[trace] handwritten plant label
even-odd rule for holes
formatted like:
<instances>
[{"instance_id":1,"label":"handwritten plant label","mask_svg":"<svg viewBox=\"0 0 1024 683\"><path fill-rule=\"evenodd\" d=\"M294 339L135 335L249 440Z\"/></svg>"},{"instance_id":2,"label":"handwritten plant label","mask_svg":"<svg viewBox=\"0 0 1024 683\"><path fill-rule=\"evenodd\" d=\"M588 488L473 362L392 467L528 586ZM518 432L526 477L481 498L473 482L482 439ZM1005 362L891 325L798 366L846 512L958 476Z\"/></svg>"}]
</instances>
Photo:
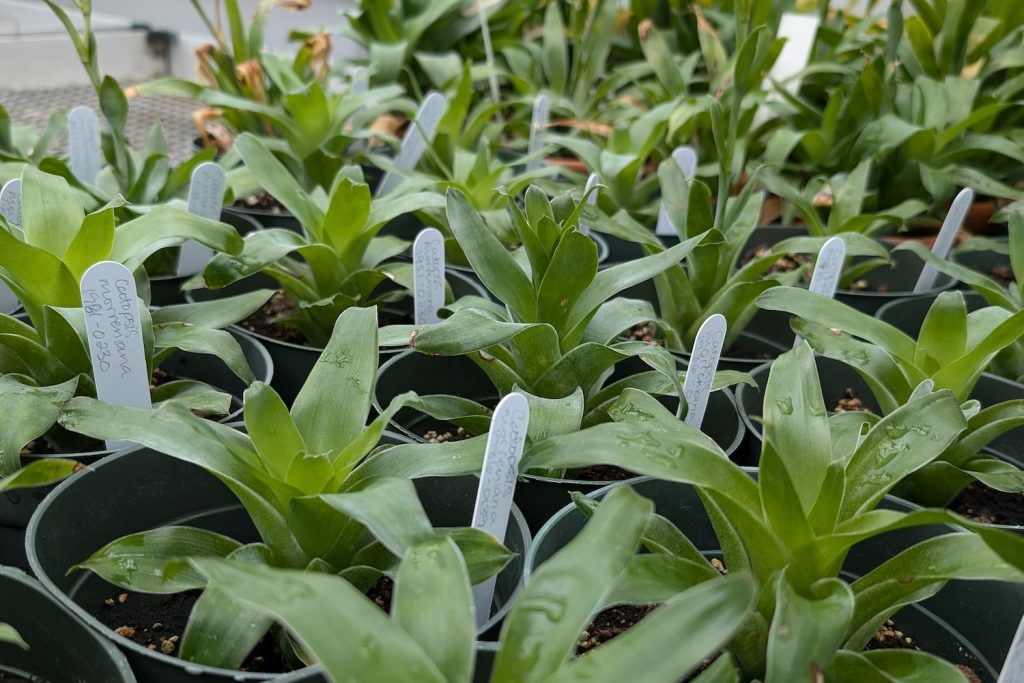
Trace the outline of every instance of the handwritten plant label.
<instances>
[{"instance_id":1,"label":"handwritten plant label","mask_svg":"<svg viewBox=\"0 0 1024 683\"><path fill-rule=\"evenodd\" d=\"M424 99L415 117L409 125L394 162L394 169L387 172L382 179L377 189L377 195L382 197L388 194L398 186L402 178L396 171L407 171L415 168L433 137L437 127L447 108L447 101L444 96L436 92L431 92Z\"/></svg>"},{"instance_id":2,"label":"handwritten plant label","mask_svg":"<svg viewBox=\"0 0 1024 683\"><path fill-rule=\"evenodd\" d=\"M1024 679L1024 620L1023 618L1018 628L998 679L997 683L1021 683Z\"/></svg>"},{"instance_id":3,"label":"handwritten plant label","mask_svg":"<svg viewBox=\"0 0 1024 683\"><path fill-rule=\"evenodd\" d=\"M785 90L794 95L800 90L800 79L795 77L808 65L819 25L818 16L792 13L784 13L781 18L777 37L785 40L783 47L763 83L763 88L767 93L765 102L777 101L782 98L772 85L772 81L780 83ZM769 107L761 106L755 116L754 125L759 126L772 116Z\"/></svg>"},{"instance_id":4,"label":"handwritten plant label","mask_svg":"<svg viewBox=\"0 0 1024 683\"><path fill-rule=\"evenodd\" d=\"M472 521L472 527L487 532L503 543L505 536L518 474L519 463L524 447L529 420L529 407L525 396L519 393L511 393L501 400L492 416ZM486 582L473 588L477 627L489 620L496 579L493 577Z\"/></svg>"},{"instance_id":5,"label":"handwritten plant label","mask_svg":"<svg viewBox=\"0 0 1024 683\"><path fill-rule=\"evenodd\" d=\"M672 153L673 159L682 172L688 188L695 175L698 158L696 151L693 147L685 145L676 148ZM658 236L677 236L676 227L672 222L667 210L664 205L664 199L662 201L654 233Z\"/></svg>"},{"instance_id":6,"label":"handwritten plant label","mask_svg":"<svg viewBox=\"0 0 1024 683\"><path fill-rule=\"evenodd\" d=\"M434 228L426 228L417 235L413 247L414 321L416 325L422 325L440 322L438 311L445 303L445 279L444 275L445 265L444 240L442 234Z\"/></svg>"},{"instance_id":7,"label":"handwritten plant label","mask_svg":"<svg viewBox=\"0 0 1024 683\"><path fill-rule=\"evenodd\" d=\"M20 178L16 178L7 182L0 191L0 212L10 224L21 227L22 222L22 211L21 196L22 182Z\"/></svg>"},{"instance_id":8,"label":"handwritten plant label","mask_svg":"<svg viewBox=\"0 0 1024 683\"><path fill-rule=\"evenodd\" d=\"M526 165L527 172L534 172L542 168L543 162L538 156L543 146L545 132L549 122L550 112L550 101L547 95L541 94L535 98L533 107L527 153L530 159Z\"/></svg>"},{"instance_id":9,"label":"handwritten plant label","mask_svg":"<svg viewBox=\"0 0 1024 683\"><path fill-rule=\"evenodd\" d=\"M204 162L193 169L188 197L188 211L194 215L214 221L220 221L226 184L226 176L222 167L213 162ZM180 247L177 275L190 275L200 272L214 255L211 249L194 240L188 240Z\"/></svg>"},{"instance_id":10,"label":"handwritten plant label","mask_svg":"<svg viewBox=\"0 0 1024 683\"><path fill-rule=\"evenodd\" d=\"M842 272L846 254L846 245L840 237L833 237L826 241L820 250L817 258L809 287L810 291L832 299L837 289ZM794 347L799 345L802 340L798 334L794 342Z\"/></svg>"},{"instance_id":11,"label":"handwritten plant label","mask_svg":"<svg viewBox=\"0 0 1024 683\"><path fill-rule=\"evenodd\" d=\"M694 342L683 386L683 392L687 402L688 410L684 422L689 425L700 428L703 421L727 330L726 320L722 314L714 314L705 320L699 329Z\"/></svg>"},{"instance_id":12,"label":"handwritten plant label","mask_svg":"<svg viewBox=\"0 0 1024 683\"><path fill-rule=\"evenodd\" d=\"M974 200L974 192L969 188L965 188L956 197L952 203L932 248L932 253L942 259L946 258L955 241L957 235ZM931 265L925 265L913 290L915 294L925 293L934 287L939 271Z\"/></svg>"},{"instance_id":13,"label":"handwritten plant label","mask_svg":"<svg viewBox=\"0 0 1024 683\"><path fill-rule=\"evenodd\" d=\"M80 287L93 372L98 398L110 404L139 408L151 407L148 376L136 287L132 274L124 265L111 261L103 261L93 265L83 274ZM127 441L107 441L107 449L115 450L132 445Z\"/></svg>"},{"instance_id":14,"label":"handwritten plant label","mask_svg":"<svg viewBox=\"0 0 1024 683\"><path fill-rule=\"evenodd\" d=\"M598 173L594 172L589 175L584 188L584 194L590 192L586 200L588 206L596 206L600 190L598 189L593 189L600 181ZM590 235L590 226L581 220L579 224L579 232L584 235Z\"/></svg>"},{"instance_id":15,"label":"handwritten plant label","mask_svg":"<svg viewBox=\"0 0 1024 683\"><path fill-rule=\"evenodd\" d=\"M70 154L70 164L73 175L86 185L93 185L102 167L101 147L99 121L95 112L92 108L85 106L74 107L68 118L68 130Z\"/></svg>"}]
</instances>

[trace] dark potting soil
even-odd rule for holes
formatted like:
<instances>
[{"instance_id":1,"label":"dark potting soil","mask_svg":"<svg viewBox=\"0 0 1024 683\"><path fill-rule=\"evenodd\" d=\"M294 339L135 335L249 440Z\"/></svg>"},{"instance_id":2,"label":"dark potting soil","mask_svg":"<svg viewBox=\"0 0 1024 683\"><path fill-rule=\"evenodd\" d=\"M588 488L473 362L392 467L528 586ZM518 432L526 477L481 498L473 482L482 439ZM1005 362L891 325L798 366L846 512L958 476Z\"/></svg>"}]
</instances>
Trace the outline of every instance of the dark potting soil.
<instances>
[{"instance_id":1,"label":"dark potting soil","mask_svg":"<svg viewBox=\"0 0 1024 683\"><path fill-rule=\"evenodd\" d=\"M975 521L987 524L1024 525L1024 493L1001 492L976 481L974 481L949 504L949 509Z\"/></svg>"},{"instance_id":2,"label":"dark potting soil","mask_svg":"<svg viewBox=\"0 0 1024 683\"><path fill-rule=\"evenodd\" d=\"M606 465L593 465L581 469L575 472L570 478L583 481L620 481L630 479L639 475L616 466Z\"/></svg>"},{"instance_id":3,"label":"dark potting soil","mask_svg":"<svg viewBox=\"0 0 1024 683\"><path fill-rule=\"evenodd\" d=\"M832 400L828 405L828 410L835 413L852 412L873 412L867 408L851 388L845 388L841 397Z\"/></svg>"},{"instance_id":4,"label":"dark potting soil","mask_svg":"<svg viewBox=\"0 0 1024 683\"><path fill-rule=\"evenodd\" d=\"M890 291L889 286L884 284L875 286L870 283L867 279L862 278L853 282L849 287L849 291L862 292L869 292L886 293Z\"/></svg>"},{"instance_id":5,"label":"dark potting soil","mask_svg":"<svg viewBox=\"0 0 1024 683\"><path fill-rule=\"evenodd\" d=\"M245 330L279 341L304 346L308 345L308 339L303 332L280 321L296 314L297 309L283 290L277 290L261 308L239 323ZM378 308L378 327L400 324L413 324L414 320L411 314Z\"/></svg>"},{"instance_id":6,"label":"dark potting soil","mask_svg":"<svg viewBox=\"0 0 1024 683\"><path fill-rule=\"evenodd\" d=\"M198 589L175 594L163 595L122 591L105 600L103 606L94 615L99 621L119 635L129 639L153 651L158 651L168 655L177 656L179 644L192 610L201 593ZM268 633L256 646L240 667L240 671L267 673L284 673L291 670L273 638Z\"/></svg>"},{"instance_id":7,"label":"dark potting soil","mask_svg":"<svg viewBox=\"0 0 1024 683\"><path fill-rule=\"evenodd\" d=\"M275 198L267 192L263 191L257 194L237 199L232 206L237 208L263 211L278 215L288 213L287 209Z\"/></svg>"},{"instance_id":8,"label":"dark potting soil","mask_svg":"<svg viewBox=\"0 0 1024 683\"><path fill-rule=\"evenodd\" d=\"M387 576L382 576L366 591L366 595L381 609L385 612L390 614L393 599L394 583L393 579Z\"/></svg>"},{"instance_id":9,"label":"dark potting soil","mask_svg":"<svg viewBox=\"0 0 1024 683\"><path fill-rule=\"evenodd\" d=\"M753 360L769 360L774 359L778 355L761 350L752 350L744 346L738 341L728 348L722 355L727 358L735 358Z\"/></svg>"},{"instance_id":10,"label":"dark potting soil","mask_svg":"<svg viewBox=\"0 0 1024 683\"><path fill-rule=\"evenodd\" d=\"M764 274L767 275L794 271L803 266L811 263L812 259L809 255L789 253L781 256ZM766 244L762 244L745 252L741 257L738 264L741 268L756 259L762 258L770 254L773 248L772 246Z\"/></svg>"},{"instance_id":11,"label":"dark potting soil","mask_svg":"<svg viewBox=\"0 0 1024 683\"><path fill-rule=\"evenodd\" d=\"M626 340L631 341L641 341L647 343L663 346L664 342L657 338L657 327L651 322L645 322L632 327L625 336Z\"/></svg>"},{"instance_id":12,"label":"dark potting soil","mask_svg":"<svg viewBox=\"0 0 1024 683\"><path fill-rule=\"evenodd\" d=\"M429 430L422 434L422 438L429 443L445 443L465 440L470 438L474 435L469 434L463 427L451 427L447 429L441 428Z\"/></svg>"},{"instance_id":13,"label":"dark potting soil","mask_svg":"<svg viewBox=\"0 0 1024 683\"><path fill-rule=\"evenodd\" d=\"M1004 264L993 267L990 272L991 277L996 280L1005 287L1008 287L1016 281L1016 278L1012 268L1009 264Z\"/></svg>"},{"instance_id":14,"label":"dark potting soil","mask_svg":"<svg viewBox=\"0 0 1024 683\"><path fill-rule=\"evenodd\" d=\"M865 651L891 649L897 649L920 650L913 636L905 633L891 620L887 620L885 624L877 631L865 647ZM957 661L950 661L965 677L971 683L982 683L980 676L974 671L973 667L976 660L971 654L962 647L958 647Z\"/></svg>"}]
</instances>

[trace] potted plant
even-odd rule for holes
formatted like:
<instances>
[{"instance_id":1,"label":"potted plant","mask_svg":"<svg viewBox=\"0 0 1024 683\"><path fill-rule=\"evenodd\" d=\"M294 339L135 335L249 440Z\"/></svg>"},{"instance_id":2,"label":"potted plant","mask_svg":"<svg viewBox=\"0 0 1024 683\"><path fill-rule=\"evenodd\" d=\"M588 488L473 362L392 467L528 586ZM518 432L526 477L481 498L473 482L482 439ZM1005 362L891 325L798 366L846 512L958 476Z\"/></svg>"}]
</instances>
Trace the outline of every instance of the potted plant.
<instances>
[{"instance_id":1,"label":"potted plant","mask_svg":"<svg viewBox=\"0 0 1024 683\"><path fill-rule=\"evenodd\" d=\"M58 490L64 501L45 506L35 518L28 549L34 571L81 616L101 607L101 592L111 590L105 581L86 579L87 589L68 592L68 569L85 569L131 593L129 600L147 605L146 593L165 595L205 588L193 572L162 572L166 560L194 553L236 558L246 562L340 575L366 592L390 575L407 549L427 538L450 536L463 548L475 583L496 575L512 557L492 536L471 528L433 528L420 500L440 526L462 527L454 519L469 518L476 486L472 477L449 478L479 471L481 459L450 460L445 447L414 445L379 448L389 418L411 395L403 396L366 426L377 363L375 310L351 308L338 318L335 331L290 411L272 388L257 382L246 391L244 409L247 435L225 425L205 421L174 405L148 410L114 407L92 399L70 400L62 411L62 425L97 438L127 438L154 450L133 453ZM174 649L180 660L153 653L140 644L144 616L133 613L136 642L106 629L106 634L124 647L136 665L160 680L174 680L175 672L200 663L206 680L229 680L267 633L271 620L255 619L253 611L215 589L185 596L187 622ZM82 496L90 496L113 479L130 480L133 500L155 496L162 502L136 519L119 521L117 510L102 511L81 525L66 518ZM172 472L188 473L170 496L150 490L139 460L161 480ZM513 552L524 550L529 538L524 526L514 517L508 539ZM501 600L507 600L519 584L514 562L499 581ZM213 477L227 485L230 495L217 486L213 492L180 499L181 492L194 486L203 491ZM293 647L283 633L272 633L285 663L296 661ZM500 601L481 634L498 622L504 612ZM193 467L162 464L156 450ZM228 505L233 494L244 510ZM173 521L196 518L195 526ZM422 479L417 489L409 477ZM173 609L160 617L174 618Z\"/></svg>"},{"instance_id":2,"label":"potted plant","mask_svg":"<svg viewBox=\"0 0 1024 683\"><path fill-rule=\"evenodd\" d=\"M460 300L451 305L452 315L436 324L390 326L381 331L381 347L411 346L382 367L376 397L378 407L409 385L426 394L394 418L394 424L414 438L423 439L429 428L424 415L446 424L453 433L461 426L466 436L483 433L489 425L490 409L499 397L515 390L527 395L533 413L529 437L538 440L608 419L607 406L627 387L641 387L679 405L682 386L676 359L663 347L622 337L636 324L653 318L653 310L647 302L613 297L676 262L698 245L703 235L643 259L598 271L596 245L576 230L583 204L567 194L551 200L536 187L526 191L526 211L511 197L507 204L529 264L529 273L482 224L482 219L458 190L448 192L447 214L451 228L468 259L499 304L478 298ZM567 483L558 471L553 492L539 486L521 486L519 499L532 525L539 526L564 499ZM739 438L728 393L719 392L719 402L709 415L707 429L731 449ZM714 388L721 389L744 378L739 373L718 373ZM529 504L522 496L539 496Z\"/></svg>"},{"instance_id":3,"label":"potted plant","mask_svg":"<svg viewBox=\"0 0 1024 683\"><path fill-rule=\"evenodd\" d=\"M722 650L733 680L792 681L819 674L836 681L860 681L887 676L898 679L908 670L928 670L928 680L961 681L965 673L927 651L928 646L947 657L957 657L955 641L990 680L1006 651L1021 612L1005 614L997 629L980 617L1020 595L1020 586L988 584L945 601L941 597L928 603L946 623L912 606L956 580L1023 582L1021 537L973 523L942 509L912 509L885 497L906 475L939 457L966 426L959 403L950 391L925 392L866 430L855 424L839 433L831 429L809 345L803 344L774 362L766 391L765 440L756 480L727 460L709 439L683 424L658 419L632 425L629 434L650 444L643 452L623 453L618 441L625 425L607 424L548 440L529 455L569 466L598 452L616 462L632 459L640 470L661 478L636 485L640 492L651 495L665 516L649 526L642 543L649 552L635 557L633 568L605 600L605 605L657 603L695 585L723 580L721 572L752 571L761 591L756 614ZM578 510L568 508L549 523L530 551L530 571L543 571L545 561L576 533L613 487L588 497L577 497ZM925 650L862 650L890 618Z\"/></svg>"},{"instance_id":4,"label":"potted plant","mask_svg":"<svg viewBox=\"0 0 1024 683\"><path fill-rule=\"evenodd\" d=\"M412 549L398 569L393 616L389 620L348 585L331 577L248 566L235 562L195 557L189 562L217 585L285 625L303 644L310 660L320 662L321 672L309 671L286 680L339 681L352 674L370 679L434 681L442 683L469 681L555 680L585 676L595 682L618 681L642 667L645 681L673 683L697 668L743 626L755 603L754 585L744 573L685 591L665 604L631 635L600 646L582 657L571 657L588 634L583 630L592 614L630 565L646 524L654 519L651 504L624 488L609 497L607 509L599 512L578 537L540 570L518 599L495 645L472 642L473 607L468 571L456 545L447 539L430 540ZM326 635L331 632L372 633L392 656L383 660L355 647L341 649ZM282 599L287 585L295 586L301 598ZM677 641L680 631L689 634L682 644Z\"/></svg>"}]
</instances>

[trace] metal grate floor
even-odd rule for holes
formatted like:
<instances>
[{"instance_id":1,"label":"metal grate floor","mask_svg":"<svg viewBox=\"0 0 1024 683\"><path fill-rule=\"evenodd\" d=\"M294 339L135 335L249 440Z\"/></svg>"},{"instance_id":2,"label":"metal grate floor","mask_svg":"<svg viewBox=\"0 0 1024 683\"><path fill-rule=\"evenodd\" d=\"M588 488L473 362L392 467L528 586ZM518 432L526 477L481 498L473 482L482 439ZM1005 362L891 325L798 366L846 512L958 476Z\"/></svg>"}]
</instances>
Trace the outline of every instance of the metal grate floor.
<instances>
[{"instance_id":1,"label":"metal grate floor","mask_svg":"<svg viewBox=\"0 0 1024 683\"><path fill-rule=\"evenodd\" d=\"M182 98L162 97L138 97L130 100L130 111L128 125L128 136L134 146L141 146L152 125L158 122L162 123L172 162L177 164L192 155L192 140L197 136L189 114L200 105L196 102ZM69 111L76 106L85 105L98 109L98 102L91 86L13 92L0 90L0 102L9 112L15 125L31 124L39 128L45 125L52 112L58 109ZM52 152L60 154L66 153L67 145L66 136L62 136Z\"/></svg>"}]
</instances>

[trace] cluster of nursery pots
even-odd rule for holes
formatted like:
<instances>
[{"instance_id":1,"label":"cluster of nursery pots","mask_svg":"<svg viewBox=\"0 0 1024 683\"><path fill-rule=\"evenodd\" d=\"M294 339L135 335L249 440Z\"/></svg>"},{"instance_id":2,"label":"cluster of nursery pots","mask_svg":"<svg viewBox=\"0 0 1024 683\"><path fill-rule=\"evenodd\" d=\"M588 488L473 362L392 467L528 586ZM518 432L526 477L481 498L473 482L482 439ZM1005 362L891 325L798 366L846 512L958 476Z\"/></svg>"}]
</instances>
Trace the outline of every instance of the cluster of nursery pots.
<instances>
[{"instance_id":1,"label":"cluster of nursery pots","mask_svg":"<svg viewBox=\"0 0 1024 683\"><path fill-rule=\"evenodd\" d=\"M822 7L812 18L761 3L496 3L482 24L465 2L357 4L345 28L370 54L369 62L331 63L329 34L308 34L288 58L261 49L272 2L246 21L234 0L209 24L212 43L197 53L201 80L163 79L134 88L141 94L185 95L204 103L193 157L172 167L159 129L136 148L124 128L129 102L119 84L99 72L88 2L78 25L57 5L101 102L100 113L76 110L70 158L49 154L50 135L0 123L4 174L0 247L0 409L9 417L0 434L0 679L57 683L396 680L582 680L809 681L926 680L999 680L1024 611L1024 291L1013 273L1024 251L1024 194L1016 166L978 161L1023 139L1013 97L1024 12L926 0L872 21ZM84 295L97 268L122 274L139 295L104 299L102 316ZM498 537L483 528L496 490L488 466L503 452L510 458ZM798 69L785 69L794 21L813 21L817 34ZM525 397L528 419L514 436L492 426L510 394ZM970 55L921 43L990 32ZM586 645L621 608L641 612L607 639ZM843 249L828 292L814 278L838 241ZM922 113L935 96L949 107L941 122ZM110 377L110 351L120 354L120 377ZM76 153L92 143L93 169ZM871 87L889 101L872 110Z\"/></svg>"}]
</instances>

